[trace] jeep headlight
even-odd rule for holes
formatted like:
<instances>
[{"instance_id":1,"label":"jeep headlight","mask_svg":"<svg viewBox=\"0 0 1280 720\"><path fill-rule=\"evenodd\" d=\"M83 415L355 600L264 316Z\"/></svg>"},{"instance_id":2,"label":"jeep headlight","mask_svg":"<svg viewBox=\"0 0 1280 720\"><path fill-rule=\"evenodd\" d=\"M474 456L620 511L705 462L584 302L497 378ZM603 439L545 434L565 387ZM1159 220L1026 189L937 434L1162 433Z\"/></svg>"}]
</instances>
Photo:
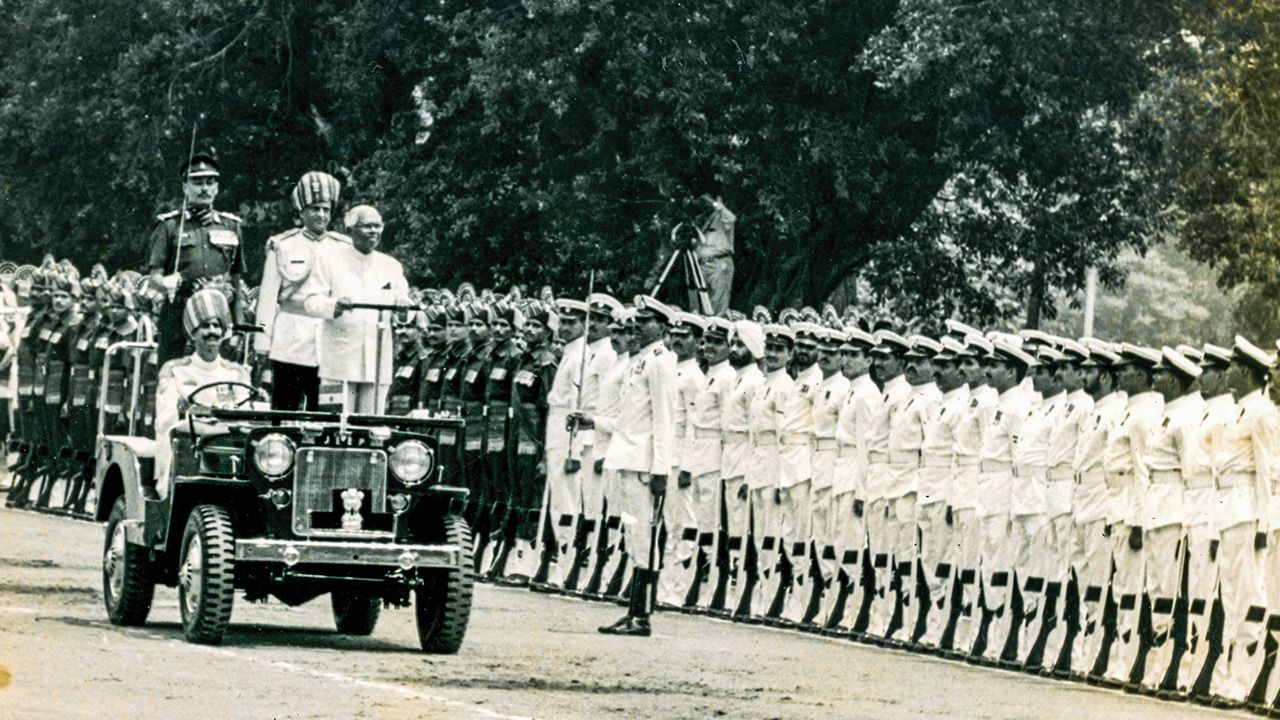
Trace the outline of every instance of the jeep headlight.
<instances>
[{"instance_id":1,"label":"jeep headlight","mask_svg":"<svg viewBox=\"0 0 1280 720\"><path fill-rule=\"evenodd\" d=\"M284 476L292 467L295 455L295 444L286 436L279 433L271 433L263 436L254 443L254 463L259 472L266 477L274 479Z\"/></svg>"},{"instance_id":2,"label":"jeep headlight","mask_svg":"<svg viewBox=\"0 0 1280 720\"><path fill-rule=\"evenodd\" d=\"M394 475L407 486L412 486L421 483L429 474L433 465L433 454L430 448L420 440L406 440L396 445L389 455L389 466Z\"/></svg>"}]
</instances>

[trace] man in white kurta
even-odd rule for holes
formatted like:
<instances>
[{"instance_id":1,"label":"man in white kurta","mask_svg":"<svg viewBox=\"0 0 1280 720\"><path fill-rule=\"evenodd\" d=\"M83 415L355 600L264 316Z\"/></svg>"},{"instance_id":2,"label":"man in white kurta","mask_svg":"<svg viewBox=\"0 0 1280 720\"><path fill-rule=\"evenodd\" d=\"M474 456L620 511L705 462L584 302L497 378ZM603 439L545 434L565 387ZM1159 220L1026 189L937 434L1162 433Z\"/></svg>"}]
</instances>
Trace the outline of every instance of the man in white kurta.
<instances>
[{"instance_id":1,"label":"man in white kurta","mask_svg":"<svg viewBox=\"0 0 1280 720\"><path fill-rule=\"evenodd\" d=\"M342 382L346 388L344 409L349 412L381 414L392 378L393 338L387 312L353 308L353 303L411 304L408 285L400 262L376 249L383 230L382 217L372 206L358 206L347 213L346 221L353 242L349 245L330 238L321 241L314 251L317 259L306 281L284 308L324 319L321 337L320 379Z\"/></svg>"}]
</instances>

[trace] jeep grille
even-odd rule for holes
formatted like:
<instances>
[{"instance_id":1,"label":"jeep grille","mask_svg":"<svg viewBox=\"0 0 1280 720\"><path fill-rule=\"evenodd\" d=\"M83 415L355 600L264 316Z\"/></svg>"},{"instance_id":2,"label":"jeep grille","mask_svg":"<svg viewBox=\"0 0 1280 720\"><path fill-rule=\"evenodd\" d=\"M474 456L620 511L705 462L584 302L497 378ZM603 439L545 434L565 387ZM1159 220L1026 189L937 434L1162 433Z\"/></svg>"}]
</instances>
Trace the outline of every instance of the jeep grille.
<instances>
[{"instance_id":1,"label":"jeep grille","mask_svg":"<svg viewBox=\"0 0 1280 720\"><path fill-rule=\"evenodd\" d=\"M393 538L392 519L386 507L387 457L383 450L339 448L305 447L299 450L295 461L294 482L293 527L295 534L310 536ZM360 530L344 529L343 517L345 513L341 492L353 488L364 492L364 497L359 512L361 523Z\"/></svg>"}]
</instances>

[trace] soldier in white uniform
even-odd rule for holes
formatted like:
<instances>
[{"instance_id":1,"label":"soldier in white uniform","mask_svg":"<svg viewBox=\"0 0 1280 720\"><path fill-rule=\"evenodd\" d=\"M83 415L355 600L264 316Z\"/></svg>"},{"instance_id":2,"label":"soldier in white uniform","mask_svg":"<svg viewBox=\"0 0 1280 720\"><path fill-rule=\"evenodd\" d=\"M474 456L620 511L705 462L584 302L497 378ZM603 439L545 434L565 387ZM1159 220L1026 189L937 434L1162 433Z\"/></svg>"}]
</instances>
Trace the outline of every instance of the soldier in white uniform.
<instances>
[{"instance_id":1,"label":"soldier in white uniform","mask_svg":"<svg viewBox=\"0 0 1280 720\"><path fill-rule=\"evenodd\" d=\"M824 594L832 587L839 565L835 552L837 527L834 518L833 492L839 444L836 437L839 413L850 387L850 381L841 371L842 361L840 348L846 337L840 330L823 330L818 349L818 366L823 376L813 393L811 414L813 430L811 462L813 476L810 506L808 548L815 564L814 581L805 600L800 622L812 629L818 629L817 621L826 619L820 616Z\"/></svg>"},{"instance_id":2,"label":"soldier in white uniform","mask_svg":"<svg viewBox=\"0 0 1280 720\"><path fill-rule=\"evenodd\" d=\"M1014 546L1009 542L1011 498L1013 479L1012 456L1014 441L1037 399L1023 381L1036 360L1012 343L1016 338L999 337L992 342L994 353L987 363L988 384L1001 394L988 419L982 421L981 470L976 487L977 515L982 528L981 564L983 620L972 651L975 661L1014 663L1017 657L1006 653L1014 620L1012 567Z\"/></svg>"},{"instance_id":3,"label":"soldier in white uniform","mask_svg":"<svg viewBox=\"0 0 1280 720\"><path fill-rule=\"evenodd\" d=\"M385 311L352 310L353 302L413 305L401 264L393 258L376 250L384 227L380 214L372 206L362 205L351 209L346 215L345 223L351 236L350 244L330 238L323 239L315 251L316 261L302 286L282 308L324 319L319 373L322 380L340 381L346 386L344 408L350 412L382 414L391 380L394 344L391 329L379 330Z\"/></svg>"},{"instance_id":4,"label":"soldier in white uniform","mask_svg":"<svg viewBox=\"0 0 1280 720\"><path fill-rule=\"evenodd\" d=\"M1150 605L1149 639L1140 650L1134 679L1148 690L1175 690L1177 669L1173 666L1174 651L1186 641L1174 635L1174 613L1184 567L1183 543L1185 520L1183 468L1192 465L1192 446L1204 412L1204 399L1192 388L1202 372L1200 367L1172 348L1163 347L1162 362L1154 377L1153 388L1165 401L1163 417L1147 442L1148 486L1138 488L1142 498L1140 519L1145 570L1144 592Z\"/></svg>"},{"instance_id":5,"label":"soldier in white uniform","mask_svg":"<svg viewBox=\"0 0 1280 720\"><path fill-rule=\"evenodd\" d=\"M584 301L562 298L555 301L559 318L558 336L565 344L547 399L548 406L546 428L545 457L547 479L544 500L544 520L551 525L550 535L554 536L554 552L549 555L551 565L545 572L545 581L538 584L543 589L560 589L575 563L575 541L582 502L581 472L583 441L570 431L568 420L571 413L578 411L582 395L580 387L590 357L584 330L588 307ZM539 540L546 536L540 531Z\"/></svg>"},{"instance_id":6,"label":"soldier in white uniform","mask_svg":"<svg viewBox=\"0 0 1280 720\"><path fill-rule=\"evenodd\" d=\"M1073 463L1077 479L1073 495L1072 569L1075 574L1079 603L1074 612L1078 629L1073 639L1070 672L1081 676L1095 674L1106 636L1104 624L1107 593L1111 571L1111 547L1107 533L1109 500L1104 461L1107 437L1123 415L1128 399L1127 393L1117 387L1116 368L1123 363L1121 358L1103 345L1090 347L1092 359L1085 364L1085 386L1095 401L1094 408L1080 429Z\"/></svg>"},{"instance_id":7,"label":"soldier in white uniform","mask_svg":"<svg viewBox=\"0 0 1280 720\"><path fill-rule=\"evenodd\" d=\"M1026 659L1026 668L1044 673L1056 671L1065 676L1070 666L1070 655L1066 645L1076 617L1079 588L1071 583L1073 496L1075 481L1074 458L1082 428L1094 408L1094 401L1087 391L1085 365L1091 361L1091 352L1080 343L1064 338L1054 338L1063 356L1056 369L1056 378L1065 395L1059 403L1048 436L1046 462L1048 534L1051 541L1044 543L1046 588L1038 630L1032 635L1035 639Z\"/></svg>"},{"instance_id":8,"label":"soldier in white uniform","mask_svg":"<svg viewBox=\"0 0 1280 720\"><path fill-rule=\"evenodd\" d=\"M1264 634L1267 591L1259 556L1266 546L1266 526L1270 487L1259 481L1259 470L1265 479L1272 449L1259 450L1269 439L1274 409L1264 390L1267 374L1275 358L1238 335L1233 345L1233 357L1225 380L1238 402L1238 416L1213 430L1217 473L1220 542L1218 556L1221 600L1224 614L1222 653L1214 664L1211 692L1223 704L1241 703L1248 699L1260 674L1265 654Z\"/></svg>"},{"instance_id":9,"label":"soldier in white uniform","mask_svg":"<svg viewBox=\"0 0 1280 720\"><path fill-rule=\"evenodd\" d=\"M230 307L223 292L216 289L203 289L195 292L188 300L183 313L183 326L196 348L191 355L166 362L160 369L156 392L156 437L155 466L156 492L161 499L168 497L172 482L171 473L173 454L171 439L172 430L185 426L188 396L194 391L208 384L223 381L250 384L251 379L246 368L221 357L218 350L229 335L232 323ZM202 393L194 399L202 405L231 407L248 398L248 390L244 388L220 387ZM206 419L195 423L196 432L201 435L226 433L214 420Z\"/></svg>"},{"instance_id":10,"label":"soldier in white uniform","mask_svg":"<svg viewBox=\"0 0 1280 720\"><path fill-rule=\"evenodd\" d=\"M849 380L849 388L838 412L836 431L838 450L832 488L834 508L831 523L835 536L833 554L839 559L839 571L826 596L828 602L822 612L827 630L835 634L865 631L864 604L870 597L867 593L871 569L866 553L867 545L865 486L867 467L866 437L871 420L881 401L881 390L871 374L871 351L877 344L875 337L857 327L850 327L845 332L846 339L841 347L841 374Z\"/></svg>"},{"instance_id":11,"label":"soldier in white uniform","mask_svg":"<svg viewBox=\"0 0 1280 720\"><path fill-rule=\"evenodd\" d=\"M1112 544L1111 600L1116 608L1114 627L1108 628L1109 650L1102 678L1104 685L1120 685L1130 682L1140 646L1140 610L1144 575L1140 518L1141 498L1140 490L1150 482L1146 443L1161 421L1164 402L1161 396L1150 389L1154 371L1161 361L1160 351L1126 343L1122 347L1121 358L1126 361L1118 370L1118 384L1129 395L1125 411L1107 437L1104 458L1104 464L1109 495L1108 519Z\"/></svg>"},{"instance_id":12,"label":"soldier in white uniform","mask_svg":"<svg viewBox=\"0 0 1280 720\"><path fill-rule=\"evenodd\" d=\"M722 410L722 460L723 494L725 507L724 550L718 554L719 572L710 610L737 616L749 609L751 578L756 569L748 564L755 554L751 546L751 509L747 473L751 463L751 408L764 383L764 377L757 364L764 357L765 337L760 324L747 320L736 321L730 343L729 359L737 374Z\"/></svg>"},{"instance_id":13,"label":"soldier in white uniform","mask_svg":"<svg viewBox=\"0 0 1280 720\"><path fill-rule=\"evenodd\" d=\"M953 550L957 544L950 534L954 525L953 482L955 475L955 430L970 402L967 379L961 368L962 359L971 352L960 341L948 336L941 339L941 350L933 359L937 386L942 395L923 420L920 469L916 503L916 515L920 533L919 560L923 581L921 589L920 617L917 624L920 635L914 642L932 650L940 650L944 634L950 623L956 576Z\"/></svg>"},{"instance_id":14,"label":"soldier in white uniform","mask_svg":"<svg viewBox=\"0 0 1280 720\"><path fill-rule=\"evenodd\" d=\"M722 498L722 436L723 414L738 375L731 363L729 338L733 331L733 324L725 318L706 318L707 327L702 336L698 352L701 361L706 365L705 380L694 399L688 418L691 433L682 462L682 473L688 473L692 486L694 527L697 532L698 553L695 559L696 574L684 600L684 606L709 609L714 595L717 561L721 554L719 545Z\"/></svg>"},{"instance_id":15,"label":"soldier in white uniform","mask_svg":"<svg viewBox=\"0 0 1280 720\"><path fill-rule=\"evenodd\" d=\"M758 573L744 617L760 621L781 610L773 606L782 585L783 550L780 546L784 519L781 510L781 485L784 472L780 444L782 424L795 383L787 371L794 347L794 334L786 325L768 324L763 327L765 335L764 381L751 406L751 461L745 472L750 494L753 540L757 561Z\"/></svg>"},{"instance_id":16,"label":"soldier in white uniform","mask_svg":"<svg viewBox=\"0 0 1280 720\"><path fill-rule=\"evenodd\" d=\"M667 489L668 474L674 465L675 441L674 417L677 398L676 358L661 342L667 325L675 319L676 311L648 296L638 296L635 301L639 349L622 387L618 425L614 431L604 465L618 472L624 506L631 517L623 516L625 538L636 570L630 595L630 606L627 615L614 624L599 628L600 633L647 637L650 633L649 618L656 575L656 539L659 508L655 507Z\"/></svg>"},{"instance_id":17,"label":"soldier in white uniform","mask_svg":"<svg viewBox=\"0 0 1280 720\"><path fill-rule=\"evenodd\" d=\"M666 338L667 347L675 355L677 374L677 397L674 409L675 452L671 474L677 481L668 489L664 504L665 545L663 549L662 570L658 578L657 599L660 606L678 608L683 606L697 570L698 531L692 473L683 469L693 441L693 426L689 422L695 400L707 380L698 364L697 348L706 327L705 321L691 313L679 312L668 326Z\"/></svg>"},{"instance_id":18,"label":"soldier in white uniform","mask_svg":"<svg viewBox=\"0 0 1280 720\"><path fill-rule=\"evenodd\" d=\"M868 550L871 554L872 575L869 590L871 597L866 634L869 640L882 642L887 635L899 602L892 584L896 569L892 562L893 540L889 532L890 497L893 475L889 453L891 424L894 413L899 411L911 393L911 386L903 376L905 365L904 355L911 349L911 342L888 329L876 332L877 345L873 355L872 373L883 390L881 401L869 421L864 440L867 450L868 466L865 485L866 495L865 504Z\"/></svg>"},{"instance_id":19,"label":"soldier in white uniform","mask_svg":"<svg viewBox=\"0 0 1280 720\"><path fill-rule=\"evenodd\" d=\"M293 190L292 200L303 225L274 236L268 240L256 311L256 321L263 331L254 338L256 352L269 358L272 372L272 408L286 410L317 409L319 402L319 372L322 319L280 309L280 301L289 299L305 281L316 260L316 250L325 238L350 244L350 238L328 229L332 214L339 199L340 182L324 172L309 172L303 176Z\"/></svg>"},{"instance_id":20,"label":"soldier in white uniform","mask_svg":"<svg viewBox=\"0 0 1280 720\"><path fill-rule=\"evenodd\" d=\"M594 435L592 451L594 460L593 467L602 478L605 510L603 558L598 572L593 572L587 588L588 595L596 593L611 597L622 593L629 566L629 560L622 533L622 512L624 495L618 474L605 466L605 460L610 442L618 423L622 386L629 372L632 358L637 350L633 308L623 308L615 313L611 334L615 358L614 363L606 369L601 378L595 416L591 418Z\"/></svg>"}]
</instances>

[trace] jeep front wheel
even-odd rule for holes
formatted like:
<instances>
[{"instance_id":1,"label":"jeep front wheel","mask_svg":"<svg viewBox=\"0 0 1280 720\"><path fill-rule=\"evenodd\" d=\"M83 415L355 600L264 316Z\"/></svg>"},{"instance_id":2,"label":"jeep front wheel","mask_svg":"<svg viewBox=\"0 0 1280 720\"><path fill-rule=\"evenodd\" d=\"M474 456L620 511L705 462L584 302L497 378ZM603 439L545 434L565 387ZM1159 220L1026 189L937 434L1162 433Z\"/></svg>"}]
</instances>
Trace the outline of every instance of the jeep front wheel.
<instances>
[{"instance_id":1,"label":"jeep front wheel","mask_svg":"<svg viewBox=\"0 0 1280 720\"><path fill-rule=\"evenodd\" d=\"M234 533L229 515L223 507L215 505L198 505L192 510L185 527L179 560L178 577L179 600L184 634L189 642L204 644L220 644L230 620L234 595Z\"/></svg>"},{"instance_id":2,"label":"jeep front wheel","mask_svg":"<svg viewBox=\"0 0 1280 720\"><path fill-rule=\"evenodd\" d=\"M459 567L446 570L431 570L423 573L423 585L415 591L415 609L418 634L422 649L428 653L453 654L460 649L467 629L472 601L473 567L471 530L462 516L449 515L444 518L446 542L459 547L462 556Z\"/></svg>"},{"instance_id":3,"label":"jeep front wheel","mask_svg":"<svg viewBox=\"0 0 1280 720\"><path fill-rule=\"evenodd\" d=\"M145 621L151 608L154 591L154 582L151 578L147 548L127 543L124 524L127 516L125 497L118 497L111 509L106 528L103 557L103 586L105 606L111 623L124 626L141 626Z\"/></svg>"},{"instance_id":4,"label":"jeep front wheel","mask_svg":"<svg viewBox=\"0 0 1280 720\"><path fill-rule=\"evenodd\" d=\"M338 632L349 635L366 636L372 634L379 618L381 607L381 598L357 592L334 590L331 595L334 622Z\"/></svg>"}]
</instances>

